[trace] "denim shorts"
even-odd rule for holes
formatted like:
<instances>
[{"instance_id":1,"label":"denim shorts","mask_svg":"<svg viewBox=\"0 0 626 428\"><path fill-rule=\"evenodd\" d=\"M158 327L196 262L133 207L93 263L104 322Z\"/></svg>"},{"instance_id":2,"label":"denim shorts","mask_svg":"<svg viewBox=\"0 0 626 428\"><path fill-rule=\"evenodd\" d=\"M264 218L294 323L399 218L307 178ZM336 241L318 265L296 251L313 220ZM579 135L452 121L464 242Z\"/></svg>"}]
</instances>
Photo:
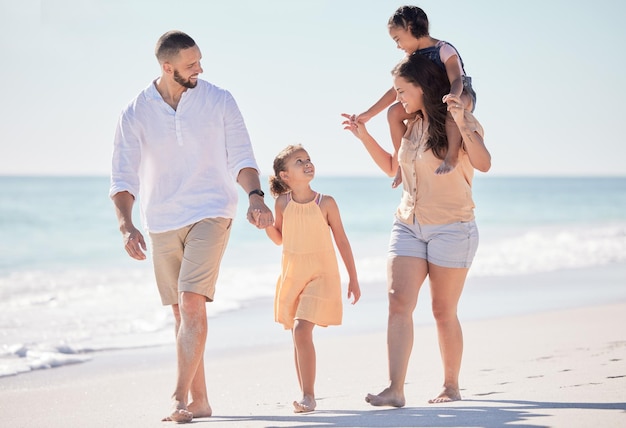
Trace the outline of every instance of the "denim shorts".
<instances>
[{"instance_id":1,"label":"denim shorts","mask_svg":"<svg viewBox=\"0 0 626 428\"><path fill-rule=\"evenodd\" d=\"M422 258L435 265L450 268L470 268L478 246L479 236L475 221L454 223L441 225L421 225L414 219L413 224L407 224L396 218L392 227L388 253L389 257L404 256Z\"/></svg>"}]
</instances>

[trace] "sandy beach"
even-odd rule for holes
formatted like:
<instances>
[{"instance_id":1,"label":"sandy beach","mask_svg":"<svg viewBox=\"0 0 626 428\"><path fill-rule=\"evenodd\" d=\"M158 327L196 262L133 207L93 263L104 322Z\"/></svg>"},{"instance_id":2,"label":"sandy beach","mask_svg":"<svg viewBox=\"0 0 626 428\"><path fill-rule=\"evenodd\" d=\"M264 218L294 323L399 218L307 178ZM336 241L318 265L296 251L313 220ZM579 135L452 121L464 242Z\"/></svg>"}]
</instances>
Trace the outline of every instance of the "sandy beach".
<instances>
[{"instance_id":1,"label":"sandy beach","mask_svg":"<svg viewBox=\"0 0 626 428\"><path fill-rule=\"evenodd\" d=\"M291 403L299 394L288 340L268 346L241 347L218 351L206 356L209 390L214 417L192 421L197 426L236 427L533 427L614 427L626 425L626 302L605 305L544 312L528 315L464 322L465 351L461 382L464 401L430 406L426 401L440 392L441 372L434 325L418 326L415 331L416 341L409 369L406 408L373 408L363 401L367 392L378 392L387 385L385 331L362 334L332 335L321 329L317 334L318 376L316 387L318 410L308 415L293 414ZM0 406L3 426L14 428L38 427L166 427L174 424L159 421L167 413L174 376L174 353L170 347L104 352L87 363L0 379Z\"/></svg>"}]
</instances>

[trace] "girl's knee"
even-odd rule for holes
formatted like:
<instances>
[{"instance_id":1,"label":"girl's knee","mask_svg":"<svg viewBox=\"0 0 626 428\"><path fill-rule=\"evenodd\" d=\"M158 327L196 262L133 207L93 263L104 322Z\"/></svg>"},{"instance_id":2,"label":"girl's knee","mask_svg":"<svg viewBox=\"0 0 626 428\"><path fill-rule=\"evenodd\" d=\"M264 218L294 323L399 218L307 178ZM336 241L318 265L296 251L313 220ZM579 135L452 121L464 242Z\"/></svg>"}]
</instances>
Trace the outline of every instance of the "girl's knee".
<instances>
[{"instance_id":1,"label":"girl's knee","mask_svg":"<svg viewBox=\"0 0 626 428\"><path fill-rule=\"evenodd\" d=\"M389 122L403 122L406 118L406 112L403 106L399 103L394 103L387 111L387 118Z\"/></svg>"},{"instance_id":2,"label":"girl's knee","mask_svg":"<svg viewBox=\"0 0 626 428\"><path fill-rule=\"evenodd\" d=\"M301 320L297 319L294 324L293 333L294 337L303 337L303 338L311 336L314 324L310 322L305 320Z\"/></svg>"}]
</instances>

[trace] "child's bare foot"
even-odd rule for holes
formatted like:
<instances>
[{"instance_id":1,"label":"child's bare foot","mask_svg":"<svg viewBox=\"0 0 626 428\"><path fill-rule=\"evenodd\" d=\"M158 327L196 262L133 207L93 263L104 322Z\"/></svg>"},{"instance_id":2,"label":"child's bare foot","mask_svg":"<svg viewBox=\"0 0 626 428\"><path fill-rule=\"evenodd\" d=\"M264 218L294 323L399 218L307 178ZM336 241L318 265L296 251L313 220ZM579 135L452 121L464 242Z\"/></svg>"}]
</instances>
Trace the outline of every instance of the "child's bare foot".
<instances>
[{"instance_id":1,"label":"child's bare foot","mask_svg":"<svg viewBox=\"0 0 626 428\"><path fill-rule=\"evenodd\" d=\"M364 400L373 406L381 406L404 407L405 405L405 398L403 393L399 394L394 393L389 389L391 388L387 388L377 395L368 394Z\"/></svg>"},{"instance_id":2,"label":"child's bare foot","mask_svg":"<svg viewBox=\"0 0 626 428\"><path fill-rule=\"evenodd\" d=\"M212 409L208 402L201 403L199 402L192 402L188 406L188 410L193 414L194 419L201 418L212 417Z\"/></svg>"},{"instance_id":3,"label":"child's bare foot","mask_svg":"<svg viewBox=\"0 0 626 428\"><path fill-rule=\"evenodd\" d=\"M296 413L306 413L314 411L316 407L316 402L314 398L309 396L304 396L302 400L298 402L299 401L293 401L294 411Z\"/></svg>"},{"instance_id":4,"label":"child's bare foot","mask_svg":"<svg viewBox=\"0 0 626 428\"><path fill-rule=\"evenodd\" d=\"M431 404L441 403L445 403L454 401L458 401L462 399L460 393L459 389L457 388L444 387L444 390L435 398L428 401Z\"/></svg>"},{"instance_id":5,"label":"child's bare foot","mask_svg":"<svg viewBox=\"0 0 626 428\"><path fill-rule=\"evenodd\" d=\"M193 414L188 410L184 404L180 403L175 403L172 411L170 415L162 419L162 421L171 421L179 423L186 423L191 422L193 418Z\"/></svg>"},{"instance_id":6,"label":"child's bare foot","mask_svg":"<svg viewBox=\"0 0 626 428\"><path fill-rule=\"evenodd\" d=\"M440 175L446 174L451 172L452 171L453 171L456 166L457 160L453 161L450 159L446 158L437 169L436 168L435 174Z\"/></svg>"}]
</instances>

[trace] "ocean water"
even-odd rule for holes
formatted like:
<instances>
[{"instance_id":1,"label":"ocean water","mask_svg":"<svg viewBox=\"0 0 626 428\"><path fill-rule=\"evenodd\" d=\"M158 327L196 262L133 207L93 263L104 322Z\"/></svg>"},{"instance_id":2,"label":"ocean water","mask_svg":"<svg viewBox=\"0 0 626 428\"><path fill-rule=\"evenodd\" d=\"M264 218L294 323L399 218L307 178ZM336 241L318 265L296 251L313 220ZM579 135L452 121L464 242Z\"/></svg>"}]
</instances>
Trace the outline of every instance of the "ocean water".
<instances>
[{"instance_id":1,"label":"ocean water","mask_svg":"<svg viewBox=\"0 0 626 428\"><path fill-rule=\"evenodd\" d=\"M108 190L108 177L0 177L0 377L88 361L99 351L152 346L173 343L173 318L169 309L161 306L154 283L151 260L141 262L130 259L123 248ZM500 303L508 299L514 307L523 299L546 300L536 297L566 294L571 304L593 300L601 302L626 298L626 278L618 278L610 284L581 284L565 292L548 284L521 290L518 279L540 274L560 276L575 285L579 269L607 268L622 276L626 262L626 178L563 178L493 177L480 175L475 179L474 193L481 243L468 279L477 295L464 303L466 317L500 315L508 310ZM386 248L393 214L401 192L390 188L390 180L384 177L320 177L312 183L316 190L333 195L338 202L345 228L352 245L365 302L369 293L378 297L385 280ZM271 318L271 300L280 266L280 248L245 220L246 203L241 203L221 269L215 302L208 305L209 317L240 313L262 301Z\"/></svg>"}]
</instances>

